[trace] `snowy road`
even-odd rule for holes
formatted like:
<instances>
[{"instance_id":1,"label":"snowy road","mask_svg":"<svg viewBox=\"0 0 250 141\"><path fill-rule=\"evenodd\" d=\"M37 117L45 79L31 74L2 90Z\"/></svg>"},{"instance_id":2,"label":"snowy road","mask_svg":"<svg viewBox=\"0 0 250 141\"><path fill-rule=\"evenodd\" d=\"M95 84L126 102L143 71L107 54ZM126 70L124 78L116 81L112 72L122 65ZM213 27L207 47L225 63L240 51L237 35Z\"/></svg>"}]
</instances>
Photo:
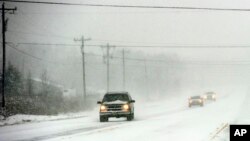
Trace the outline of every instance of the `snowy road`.
<instances>
[{"instance_id":1,"label":"snowy road","mask_svg":"<svg viewBox=\"0 0 250 141\"><path fill-rule=\"evenodd\" d=\"M187 108L187 96L169 99L165 101L148 103L136 102L136 117L134 121L127 121L123 118L117 119L110 119L110 122L104 123L100 123L98 120L98 111L89 112L89 116L79 118L54 121L47 121L36 123L30 123L8 126L0 127L0 141L19 141L26 140L30 141L41 140L54 141L65 140L82 141L80 140L89 141L113 140L128 141L153 141L151 140L160 141L181 141L185 140L200 141L205 141L209 139L209 134L215 130L221 123L229 122L230 123L234 122L239 116L239 112L247 93L246 91L239 91L233 90L228 92L222 93L218 96L218 101L214 102L207 102L204 107L198 107Z\"/></svg>"}]
</instances>

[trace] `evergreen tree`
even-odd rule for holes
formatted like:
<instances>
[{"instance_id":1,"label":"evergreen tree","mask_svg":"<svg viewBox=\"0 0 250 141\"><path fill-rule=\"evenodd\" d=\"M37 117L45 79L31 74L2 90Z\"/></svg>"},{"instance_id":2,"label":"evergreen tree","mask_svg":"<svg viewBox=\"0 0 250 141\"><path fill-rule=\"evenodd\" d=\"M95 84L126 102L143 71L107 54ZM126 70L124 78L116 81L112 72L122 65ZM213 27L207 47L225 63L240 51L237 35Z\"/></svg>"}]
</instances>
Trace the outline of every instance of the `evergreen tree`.
<instances>
[{"instance_id":1,"label":"evergreen tree","mask_svg":"<svg viewBox=\"0 0 250 141\"><path fill-rule=\"evenodd\" d=\"M5 74L5 90L6 94L18 95L22 93L23 91L22 76L21 74L16 67L15 67L11 64L9 64Z\"/></svg>"}]
</instances>

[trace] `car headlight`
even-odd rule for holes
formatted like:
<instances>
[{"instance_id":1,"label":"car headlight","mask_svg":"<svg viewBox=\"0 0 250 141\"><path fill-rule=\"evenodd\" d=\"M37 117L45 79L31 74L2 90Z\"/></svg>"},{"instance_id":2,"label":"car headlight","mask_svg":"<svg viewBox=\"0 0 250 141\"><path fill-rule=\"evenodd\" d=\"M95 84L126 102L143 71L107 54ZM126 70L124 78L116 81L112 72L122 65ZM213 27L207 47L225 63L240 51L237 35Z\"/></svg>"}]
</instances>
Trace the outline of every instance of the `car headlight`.
<instances>
[{"instance_id":1,"label":"car headlight","mask_svg":"<svg viewBox=\"0 0 250 141\"><path fill-rule=\"evenodd\" d=\"M127 104L123 105L123 109L126 110L130 109L129 108L129 106L130 105Z\"/></svg>"},{"instance_id":2,"label":"car headlight","mask_svg":"<svg viewBox=\"0 0 250 141\"><path fill-rule=\"evenodd\" d=\"M215 95L213 95L212 98L215 98Z\"/></svg>"},{"instance_id":3,"label":"car headlight","mask_svg":"<svg viewBox=\"0 0 250 141\"><path fill-rule=\"evenodd\" d=\"M107 106L101 105L100 110L101 111L106 111L107 108L105 107Z\"/></svg>"},{"instance_id":4,"label":"car headlight","mask_svg":"<svg viewBox=\"0 0 250 141\"><path fill-rule=\"evenodd\" d=\"M200 98L199 100L200 104L202 101Z\"/></svg>"}]
</instances>

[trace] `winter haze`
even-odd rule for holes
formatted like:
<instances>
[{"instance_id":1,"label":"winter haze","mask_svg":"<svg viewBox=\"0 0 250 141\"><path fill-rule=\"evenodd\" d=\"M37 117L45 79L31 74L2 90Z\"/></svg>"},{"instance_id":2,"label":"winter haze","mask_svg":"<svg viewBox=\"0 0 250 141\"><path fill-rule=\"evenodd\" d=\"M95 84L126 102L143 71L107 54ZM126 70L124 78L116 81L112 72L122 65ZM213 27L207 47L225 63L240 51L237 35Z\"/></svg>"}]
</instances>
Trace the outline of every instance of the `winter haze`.
<instances>
[{"instance_id":1,"label":"winter haze","mask_svg":"<svg viewBox=\"0 0 250 141\"><path fill-rule=\"evenodd\" d=\"M250 106L247 101L249 101L250 65L250 11L187 9L142 8L68 5L57 5L5 2L5 7L10 8L17 7L15 14L5 13L8 20L6 35L6 76L9 87L6 83L6 110L2 110L5 115L0 120L0 140L112 140L113 136L125 141L130 140L167 140L180 141L184 139L197 141L216 140L229 140L227 124L250 124ZM250 9L250 2L246 0L167 0L69 0L46 0L50 2L114 5L158 6L239 9ZM135 120L127 121L122 118L111 118L109 123L99 123L99 105L96 104L97 100L102 100L103 96L107 91L107 43L111 46L109 52L109 91L128 91L135 101ZM190 96L203 95L207 92L216 92L216 101L205 101L204 107L188 107ZM74 39L81 39L82 35L86 39L91 38L84 42L85 64L86 98L83 102L83 65L81 47L82 42ZM216 138L212 138L218 128L224 128ZM12 82L12 73L17 76L16 82ZM10 104L14 99L20 102L15 105ZM32 131L25 131L33 128L37 129ZM194 137L193 132L200 133ZM41 106L46 110L38 110ZM28 104L35 105L33 109ZM24 131L20 133L19 129ZM1 49L1 57L3 53Z\"/></svg>"}]
</instances>

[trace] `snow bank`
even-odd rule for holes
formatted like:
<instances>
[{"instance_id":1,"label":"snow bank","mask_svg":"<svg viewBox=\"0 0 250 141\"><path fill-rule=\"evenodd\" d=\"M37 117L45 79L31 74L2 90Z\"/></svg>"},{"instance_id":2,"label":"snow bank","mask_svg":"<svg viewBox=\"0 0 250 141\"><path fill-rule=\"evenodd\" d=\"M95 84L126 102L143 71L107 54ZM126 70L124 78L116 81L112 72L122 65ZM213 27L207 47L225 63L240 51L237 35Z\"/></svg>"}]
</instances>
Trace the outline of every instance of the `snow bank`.
<instances>
[{"instance_id":1,"label":"snow bank","mask_svg":"<svg viewBox=\"0 0 250 141\"><path fill-rule=\"evenodd\" d=\"M20 114L11 116L6 119L0 117L0 126L4 126L11 125L27 123L32 122L39 122L46 121L61 120L68 119L79 118L87 116L89 112L81 112L77 113L71 113L55 115L51 116L37 115L24 115Z\"/></svg>"}]
</instances>

